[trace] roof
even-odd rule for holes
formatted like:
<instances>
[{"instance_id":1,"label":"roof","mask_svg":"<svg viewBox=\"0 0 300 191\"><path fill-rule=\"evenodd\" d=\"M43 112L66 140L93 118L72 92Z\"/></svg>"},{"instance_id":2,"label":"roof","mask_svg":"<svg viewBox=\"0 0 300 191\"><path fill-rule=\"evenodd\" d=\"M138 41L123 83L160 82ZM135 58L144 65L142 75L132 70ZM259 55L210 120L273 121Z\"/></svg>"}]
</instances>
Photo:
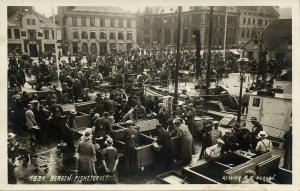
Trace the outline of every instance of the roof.
<instances>
[{"instance_id":1,"label":"roof","mask_svg":"<svg viewBox=\"0 0 300 191\"><path fill-rule=\"evenodd\" d=\"M12 16L8 18L8 26L13 27L21 27L22 25L22 21L24 16L28 14L32 14L36 16L40 22L41 20L42 22L42 27L49 26L49 25L53 25L53 23L51 19L47 19L49 18L43 16L37 12L33 10L28 10L30 11L19 11L15 12Z\"/></svg>"},{"instance_id":2,"label":"roof","mask_svg":"<svg viewBox=\"0 0 300 191\"><path fill-rule=\"evenodd\" d=\"M275 19L277 20L273 20L271 23L264 31L263 37L265 45L267 49L273 50L277 48L283 44L291 40L292 38L292 20L290 19Z\"/></svg>"},{"instance_id":3,"label":"roof","mask_svg":"<svg viewBox=\"0 0 300 191\"><path fill-rule=\"evenodd\" d=\"M111 13L129 13L124 10L118 7L110 6L77 6L73 8L72 11L76 11L89 12L94 12Z\"/></svg>"}]
</instances>

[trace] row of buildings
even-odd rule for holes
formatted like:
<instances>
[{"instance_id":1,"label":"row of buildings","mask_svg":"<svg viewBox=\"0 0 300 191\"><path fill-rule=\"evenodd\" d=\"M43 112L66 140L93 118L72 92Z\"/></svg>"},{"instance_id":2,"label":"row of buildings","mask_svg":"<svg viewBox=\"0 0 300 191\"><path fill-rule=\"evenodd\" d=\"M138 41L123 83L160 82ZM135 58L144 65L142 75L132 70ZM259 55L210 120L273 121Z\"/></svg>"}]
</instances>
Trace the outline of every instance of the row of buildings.
<instances>
[{"instance_id":1,"label":"row of buildings","mask_svg":"<svg viewBox=\"0 0 300 191\"><path fill-rule=\"evenodd\" d=\"M48 18L38 13L31 7L8 7L8 49L9 53L15 52L20 53L27 53L31 56L37 56L39 52L51 51L55 52L56 42L58 50L64 55L74 55L80 52L84 54L90 53L101 55L109 51L113 51L120 50L125 51L137 47L153 49L157 49L169 47L175 47L177 32L177 7L146 7L144 11L139 13L132 13L117 7L101 6L97 7L77 6L66 6L62 7L58 7L57 16ZM278 7L256 6L239 7L214 7L213 18L212 45L214 49L224 49L225 29L226 31L226 48L232 48L244 44L253 38L261 35L263 30L275 19L279 19ZM191 7L183 7L182 15L181 34L181 45L185 48L191 49L195 48L194 35L194 31L200 31L202 48L206 48L208 44L209 25L210 17L210 7L202 6L195 6Z\"/></svg>"}]
</instances>

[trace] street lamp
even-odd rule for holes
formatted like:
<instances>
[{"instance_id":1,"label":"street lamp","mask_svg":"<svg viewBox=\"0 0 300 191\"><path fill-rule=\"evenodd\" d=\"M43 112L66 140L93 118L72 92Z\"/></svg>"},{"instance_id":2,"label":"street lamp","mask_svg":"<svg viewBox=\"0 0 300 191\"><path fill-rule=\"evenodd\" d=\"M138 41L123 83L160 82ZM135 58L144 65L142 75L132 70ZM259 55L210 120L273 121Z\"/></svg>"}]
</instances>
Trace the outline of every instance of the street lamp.
<instances>
[{"instance_id":1,"label":"street lamp","mask_svg":"<svg viewBox=\"0 0 300 191\"><path fill-rule=\"evenodd\" d=\"M238 113L237 122L239 122L240 124L241 120L241 115L242 99L242 94L243 84L245 73L244 69L244 65L249 61L247 58L241 58L237 60L239 64L239 68L240 80L240 84L239 101Z\"/></svg>"}]
</instances>

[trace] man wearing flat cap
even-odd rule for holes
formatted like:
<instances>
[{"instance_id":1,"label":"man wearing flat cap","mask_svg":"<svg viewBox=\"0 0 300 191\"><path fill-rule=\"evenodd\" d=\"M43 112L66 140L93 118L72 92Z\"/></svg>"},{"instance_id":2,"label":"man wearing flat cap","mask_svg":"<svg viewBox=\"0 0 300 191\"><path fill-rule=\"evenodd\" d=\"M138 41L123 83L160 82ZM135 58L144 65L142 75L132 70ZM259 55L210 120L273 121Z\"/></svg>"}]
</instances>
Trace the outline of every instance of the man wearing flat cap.
<instances>
[{"instance_id":1,"label":"man wearing flat cap","mask_svg":"<svg viewBox=\"0 0 300 191\"><path fill-rule=\"evenodd\" d=\"M251 133L252 139L252 146L253 148L251 149L255 150L258 140L257 137L260 131L263 131L263 129L262 125L258 122L256 117L251 117L250 120L253 125Z\"/></svg>"}]
</instances>

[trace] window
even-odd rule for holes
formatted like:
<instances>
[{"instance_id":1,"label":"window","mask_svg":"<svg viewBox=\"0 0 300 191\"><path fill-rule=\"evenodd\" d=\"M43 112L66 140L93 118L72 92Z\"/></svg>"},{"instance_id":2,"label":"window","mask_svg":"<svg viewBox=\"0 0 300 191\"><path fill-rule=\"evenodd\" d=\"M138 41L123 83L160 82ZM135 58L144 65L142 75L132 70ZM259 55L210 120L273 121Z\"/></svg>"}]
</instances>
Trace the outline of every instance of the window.
<instances>
[{"instance_id":1,"label":"window","mask_svg":"<svg viewBox=\"0 0 300 191\"><path fill-rule=\"evenodd\" d=\"M20 33L19 29L14 29L14 35L15 39L20 39Z\"/></svg>"},{"instance_id":2,"label":"window","mask_svg":"<svg viewBox=\"0 0 300 191\"><path fill-rule=\"evenodd\" d=\"M248 28L247 33L247 38L249 38L250 32Z\"/></svg>"},{"instance_id":3,"label":"window","mask_svg":"<svg viewBox=\"0 0 300 191\"><path fill-rule=\"evenodd\" d=\"M124 40L124 37L123 32L119 32L118 35L118 40Z\"/></svg>"},{"instance_id":4,"label":"window","mask_svg":"<svg viewBox=\"0 0 300 191\"><path fill-rule=\"evenodd\" d=\"M251 18L248 18L248 25L251 24Z\"/></svg>"},{"instance_id":5,"label":"window","mask_svg":"<svg viewBox=\"0 0 300 191\"><path fill-rule=\"evenodd\" d=\"M246 18L244 16L243 20L243 24L246 24Z\"/></svg>"},{"instance_id":6,"label":"window","mask_svg":"<svg viewBox=\"0 0 300 191\"><path fill-rule=\"evenodd\" d=\"M106 39L106 33L104 32L100 32L100 39Z\"/></svg>"},{"instance_id":7,"label":"window","mask_svg":"<svg viewBox=\"0 0 300 191\"><path fill-rule=\"evenodd\" d=\"M123 28L123 21L124 20L120 19L118 21L118 26L119 28Z\"/></svg>"},{"instance_id":8,"label":"window","mask_svg":"<svg viewBox=\"0 0 300 191\"><path fill-rule=\"evenodd\" d=\"M245 36L245 29L242 29L242 32L241 37L244 38Z\"/></svg>"},{"instance_id":9,"label":"window","mask_svg":"<svg viewBox=\"0 0 300 191\"><path fill-rule=\"evenodd\" d=\"M256 21L255 18L253 18L252 23L254 25Z\"/></svg>"},{"instance_id":10,"label":"window","mask_svg":"<svg viewBox=\"0 0 300 191\"><path fill-rule=\"evenodd\" d=\"M26 31L21 31L21 35L22 37L26 37L27 34Z\"/></svg>"},{"instance_id":11,"label":"window","mask_svg":"<svg viewBox=\"0 0 300 191\"><path fill-rule=\"evenodd\" d=\"M73 31L73 37L74 39L78 39L79 37L78 31Z\"/></svg>"},{"instance_id":12,"label":"window","mask_svg":"<svg viewBox=\"0 0 300 191\"><path fill-rule=\"evenodd\" d=\"M90 18L90 26L95 26L95 18Z\"/></svg>"},{"instance_id":13,"label":"window","mask_svg":"<svg viewBox=\"0 0 300 191\"><path fill-rule=\"evenodd\" d=\"M96 33L94 32L90 32L90 39L96 39Z\"/></svg>"},{"instance_id":14,"label":"window","mask_svg":"<svg viewBox=\"0 0 300 191\"><path fill-rule=\"evenodd\" d=\"M267 25L268 21L266 19L265 21L265 25Z\"/></svg>"},{"instance_id":15,"label":"window","mask_svg":"<svg viewBox=\"0 0 300 191\"><path fill-rule=\"evenodd\" d=\"M109 38L111 40L115 40L115 33L111 32Z\"/></svg>"},{"instance_id":16,"label":"window","mask_svg":"<svg viewBox=\"0 0 300 191\"><path fill-rule=\"evenodd\" d=\"M27 25L30 25L30 19L25 20L27 21Z\"/></svg>"},{"instance_id":17,"label":"window","mask_svg":"<svg viewBox=\"0 0 300 191\"><path fill-rule=\"evenodd\" d=\"M11 29L8 29L8 38L11 39L12 38Z\"/></svg>"},{"instance_id":18,"label":"window","mask_svg":"<svg viewBox=\"0 0 300 191\"><path fill-rule=\"evenodd\" d=\"M253 102L252 106L257 107L261 106L260 105L260 98L253 98Z\"/></svg>"},{"instance_id":19,"label":"window","mask_svg":"<svg viewBox=\"0 0 300 191\"><path fill-rule=\"evenodd\" d=\"M32 25L36 25L35 20L36 19L32 19Z\"/></svg>"},{"instance_id":20,"label":"window","mask_svg":"<svg viewBox=\"0 0 300 191\"><path fill-rule=\"evenodd\" d=\"M81 19L81 26L86 26L86 19L87 18L83 17Z\"/></svg>"},{"instance_id":21,"label":"window","mask_svg":"<svg viewBox=\"0 0 300 191\"><path fill-rule=\"evenodd\" d=\"M45 39L49 39L49 30L44 30L44 35Z\"/></svg>"},{"instance_id":22,"label":"window","mask_svg":"<svg viewBox=\"0 0 300 191\"><path fill-rule=\"evenodd\" d=\"M105 27L105 19L104 18L100 18L100 25L101 27Z\"/></svg>"},{"instance_id":23,"label":"window","mask_svg":"<svg viewBox=\"0 0 300 191\"><path fill-rule=\"evenodd\" d=\"M88 39L88 35L86 31L82 31L81 35L81 39Z\"/></svg>"},{"instance_id":24,"label":"window","mask_svg":"<svg viewBox=\"0 0 300 191\"><path fill-rule=\"evenodd\" d=\"M34 30L29 30L31 29L28 30L29 38L31 38L35 39L36 37L36 31Z\"/></svg>"},{"instance_id":25,"label":"window","mask_svg":"<svg viewBox=\"0 0 300 191\"><path fill-rule=\"evenodd\" d=\"M110 19L110 27L115 27L115 19Z\"/></svg>"},{"instance_id":26,"label":"window","mask_svg":"<svg viewBox=\"0 0 300 191\"><path fill-rule=\"evenodd\" d=\"M77 18L76 17L72 17L72 26L77 26Z\"/></svg>"},{"instance_id":27,"label":"window","mask_svg":"<svg viewBox=\"0 0 300 191\"><path fill-rule=\"evenodd\" d=\"M129 40L132 40L132 33L127 33L127 38L125 39Z\"/></svg>"},{"instance_id":28,"label":"window","mask_svg":"<svg viewBox=\"0 0 300 191\"><path fill-rule=\"evenodd\" d=\"M38 37L43 37L43 33L38 31Z\"/></svg>"},{"instance_id":29,"label":"window","mask_svg":"<svg viewBox=\"0 0 300 191\"><path fill-rule=\"evenodd\" d=\"M131 22L131 20L127 20L127 28L131 28L132 27Z\"/></svg>"},{"instance_id":30,"label":"window","mask_svg":"<svg viewBox=\"0 0 300 191\"><path fill-rule=\"evenodd\" d=\"M52 39L55 39L55 34L53 29L52 32Z\"/></svg>"}]
</instances>

